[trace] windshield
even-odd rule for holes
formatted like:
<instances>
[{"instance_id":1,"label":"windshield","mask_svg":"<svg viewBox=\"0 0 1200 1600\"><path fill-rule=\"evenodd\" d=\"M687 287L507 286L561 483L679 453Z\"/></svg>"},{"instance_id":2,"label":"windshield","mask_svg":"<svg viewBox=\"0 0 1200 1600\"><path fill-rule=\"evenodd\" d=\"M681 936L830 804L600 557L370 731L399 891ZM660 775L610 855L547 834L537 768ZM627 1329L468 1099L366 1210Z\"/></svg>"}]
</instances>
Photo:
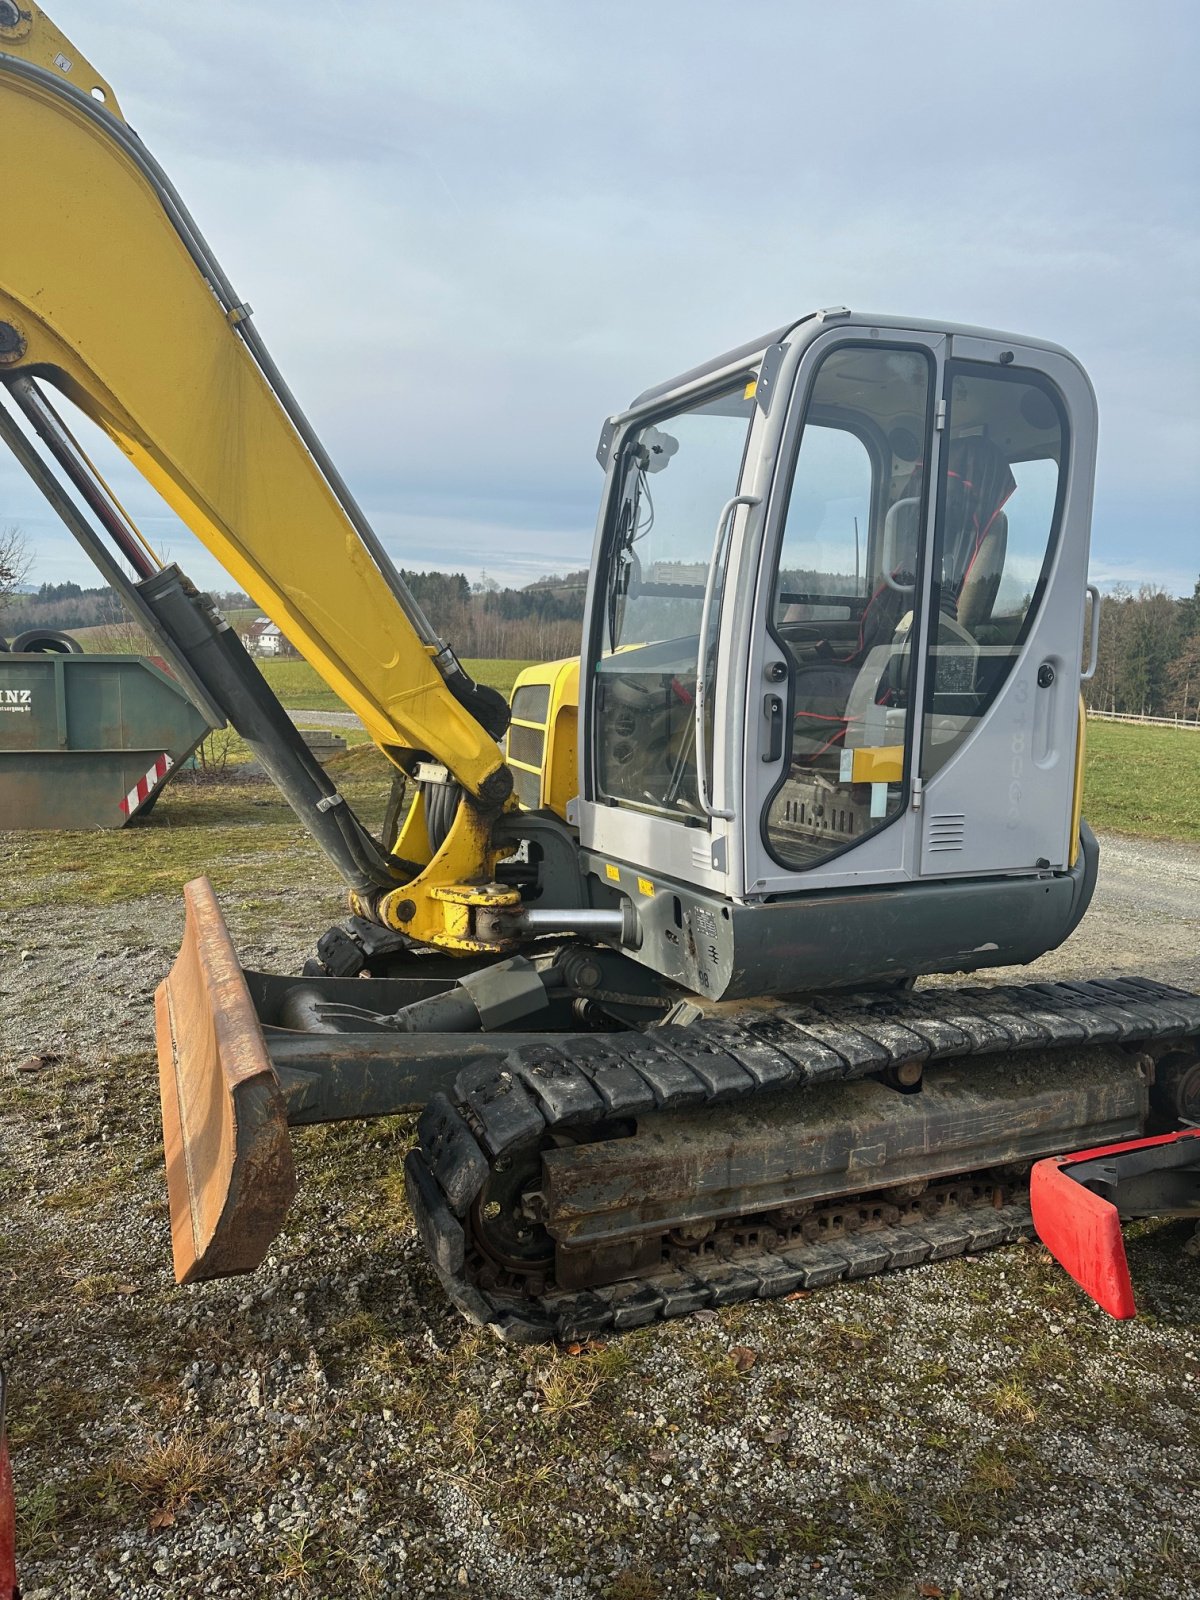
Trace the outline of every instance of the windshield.
<instances>
[{"instance_id":1,"label":"windshield","mask_svg":"<svg viewBox=\"0 0 1200 1600\"><path fill-rule=\"evenodd\" d=\"M624 446L625 472L619 494L605 590L606 602L597 679L599 780L601 792L608 798L647 808L697 814L693 714L703 599L720 509L738 490L749 429L754 410L753 387L744 376L722 394L642 426ZM721 584L714 593L706 682L712 682Z\"/></svg>"},{"instance_id":2,"label":"windshield","mask_svg":"<svg viewBox=\"0 0 1200 1600\"><path fill-rule=\"evenodd\" d=\"M754 400L740 381L736 389L639 429L626 447L627 470L618 512L617 533L609 575L606 652L697 632L719 509L736 492Z\"/></svg>"}]
</instances>

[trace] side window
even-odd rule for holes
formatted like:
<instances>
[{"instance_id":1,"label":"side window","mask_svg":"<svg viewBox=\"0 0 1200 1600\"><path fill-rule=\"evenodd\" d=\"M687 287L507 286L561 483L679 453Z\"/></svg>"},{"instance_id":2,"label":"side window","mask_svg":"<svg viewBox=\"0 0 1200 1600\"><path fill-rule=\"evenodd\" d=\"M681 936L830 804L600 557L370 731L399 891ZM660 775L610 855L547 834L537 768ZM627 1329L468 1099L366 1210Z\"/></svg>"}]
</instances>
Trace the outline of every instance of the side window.
<instances>
[{"instance_id":1,"label":"side window","mask_svg":"<svg viewBox=\"0 0 1200 1600\"><path fill-rule=\"evenodd\" d=\"M784 865L797 870L820 863L883 825L901 810L909 712L909 661L923 523L922 459L928 430L932 362L921 349L842 345L826 356L814 379L794 467L773 585L771 628L788 655L793 716L786 739L791 758L782 782L768 803L765 832L771 854Z\"/></svg>"},{"instance_id":2,"label":"side window","mask_svg":"<svg viewBox=\"0 0 1200 1600\"><path fill-rule=\"evenodd\" d=\"M615 803L704 823L697 787L695 710L703 603L721 506L737 492L755 406L744 373L732 387L702 402L644 424L626 441L624 476L614 512L602 589L604 601L595 678L596 772L600 796ZM719 669L715 654L724 571L718 573L703 652L706 683L712 684ZM710 699L705 735L710 759L714 737Z\"/></svg>"},{"instance_id":3,"label":"side window","mask_svg":"<svg viewBox=\"0 0 1200 1600\"><path fill-rule=\"evenodd\" d=\"M949 370L949 409L935 531L930 670L927 682L922 771L927 778L939 770L979 722L1009 674L1036 615L1057 536L1067 426L1059 399L1048 381L1033 373L952 364Z\"/></svg>"},{"instance_id":4,"label":"side window","mask_svg":"<svg viewBox=\"0 0 1200 1600\"><path fill-rule=\"evenodd\" d=\"M864 596L867 582L865 541L869 538L873 477L871 457L863 440L843 427L823 426L813 422L806 429L787 513L776 586L775 621L800 637L803 623L848 621L855 601ZM813 631L819 636L837 632L827 626Z\"/></svg>"}]
</instances>

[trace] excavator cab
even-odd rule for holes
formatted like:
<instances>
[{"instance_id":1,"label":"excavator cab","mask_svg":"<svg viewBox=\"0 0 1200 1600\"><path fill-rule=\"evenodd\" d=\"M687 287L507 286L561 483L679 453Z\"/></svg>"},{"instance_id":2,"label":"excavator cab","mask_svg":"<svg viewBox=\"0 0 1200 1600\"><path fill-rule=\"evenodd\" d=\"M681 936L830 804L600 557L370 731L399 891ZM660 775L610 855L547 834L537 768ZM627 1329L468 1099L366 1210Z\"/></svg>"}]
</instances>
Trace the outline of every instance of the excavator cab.
<instances>
[{"instance_id":1,"label":"excavator cab","mask_svg":"<svg viewBox=\"0 0 1200 1600\"><path fill-rule=\"evenodd\" d=\"M1096 406L1083 370L1060 349L982 332L837 312L822 312L647 393L606 426L600 450L608 472L586 632L580 727L587 730L576 813L582 850L598 881L615 881L635 903L644 934L636 959L712 998L762 990L762 939L803 942L805 970L778 979L802 987L1027 960L1062 940L1083 911L1090 888L1076 814L1079 696ZM833 893L840 908L836 934L806 932Z\"/></svg>"}]
</instances>

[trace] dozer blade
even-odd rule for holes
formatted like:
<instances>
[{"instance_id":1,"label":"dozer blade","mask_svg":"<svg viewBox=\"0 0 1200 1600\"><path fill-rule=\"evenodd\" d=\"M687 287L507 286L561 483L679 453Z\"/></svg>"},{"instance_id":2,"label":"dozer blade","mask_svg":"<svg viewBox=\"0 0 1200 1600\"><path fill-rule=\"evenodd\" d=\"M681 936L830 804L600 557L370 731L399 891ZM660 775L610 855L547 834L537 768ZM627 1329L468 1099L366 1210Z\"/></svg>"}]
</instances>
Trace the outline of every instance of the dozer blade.
<instances>
[{"instance_id":1,"label":"dozer blade","mask_svg":"<svg viewBox=\"0 0 1200 1600\"><path fill-rule=\"evenodd\" d=\"M1121 1227L1122 1218L1157 1215L1200 1216L1200 1133L1181 1132L1049 1158L1035 1164L1030 1177L1030 1201L1035 1230L1052 1255L1103 1310L1116 1319L1130 1319L1137 1313Z\"/></svg>"},{"instance_id":2,"label":"dozer blade","mask_svg":"<svg viewBox=\"0 0 1200 1600\"><path fill-rule=\"evenodd\" d=\"M260 1265L289 1208L296 1185L285 1107L250 994L210 883L203 877L185 885L186 927L179 957L156 993L156 1026L162 1113L175 1275L180 1284L249 1271Z\"/></svg>"}]
</instances>

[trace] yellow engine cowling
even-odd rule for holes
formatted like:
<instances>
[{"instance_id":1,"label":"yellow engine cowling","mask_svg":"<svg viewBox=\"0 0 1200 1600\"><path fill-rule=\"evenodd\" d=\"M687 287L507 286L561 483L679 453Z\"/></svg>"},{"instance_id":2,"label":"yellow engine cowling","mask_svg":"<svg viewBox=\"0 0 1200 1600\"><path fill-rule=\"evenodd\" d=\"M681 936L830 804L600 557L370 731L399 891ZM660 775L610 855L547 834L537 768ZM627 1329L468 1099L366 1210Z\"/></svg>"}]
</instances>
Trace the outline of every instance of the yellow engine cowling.
<instances>
[{"instance_id":1,"label":"yellow engine cowling","mask_svg":"<svg viewBox=\"0 0 1200 1600\"><path fill-rule=\"evenodd\" d=\"M578 733L579 659L570 658L526 668L516 679L511 698L512 720L505 742L505 758L512 771L516 796L525 809L548 808L565 820L567 805L578 794Z\"/></svg>"}]
</instances>

